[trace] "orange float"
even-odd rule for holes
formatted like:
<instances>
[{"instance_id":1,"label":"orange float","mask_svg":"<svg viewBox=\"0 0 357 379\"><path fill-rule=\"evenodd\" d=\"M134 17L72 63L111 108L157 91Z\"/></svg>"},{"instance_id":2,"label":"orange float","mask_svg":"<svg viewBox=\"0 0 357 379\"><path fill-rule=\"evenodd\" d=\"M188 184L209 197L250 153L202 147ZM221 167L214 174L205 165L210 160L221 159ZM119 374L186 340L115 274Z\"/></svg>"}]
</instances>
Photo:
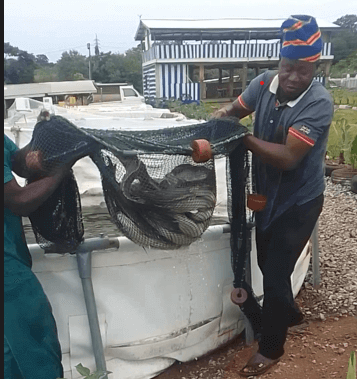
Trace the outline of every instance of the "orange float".
<instances>
[{"instance_id":1,"label":"orange float","mask_svg":"<svg viewBox=\"0 0 357 379\"><path fill-rule=\"evenodd\" d=\"M265 206L266 206L267 200L266 196L258 194L249 194L247 197L247 207L252 210L258 212L264 210Z\"/></svg>"},{"instance_id":2,"label":"orange float","mask_svg":"<svg viewBox=\"0 0 357 379\"><path fill-rule=\"evenodd\" d=\"M241 306L242 306L247 299L248 297L247 291L245 289L241 288L236 288L232 290L231 295L231 301L235 304Z\"/></svg>"},{"instance_id":3,"label":"orange float","mask_svg":"<svg viewBox=\"0 0 357 379\"><path fill-rule=\"evenodd\" d=\"M213 154L210 142L204 139L198 139L200 140L195 140L193 141L191 146L193 150L192 157L193 160L197 163L202 163L207 161L213 157Z\"/></svg>"}]
</instances>

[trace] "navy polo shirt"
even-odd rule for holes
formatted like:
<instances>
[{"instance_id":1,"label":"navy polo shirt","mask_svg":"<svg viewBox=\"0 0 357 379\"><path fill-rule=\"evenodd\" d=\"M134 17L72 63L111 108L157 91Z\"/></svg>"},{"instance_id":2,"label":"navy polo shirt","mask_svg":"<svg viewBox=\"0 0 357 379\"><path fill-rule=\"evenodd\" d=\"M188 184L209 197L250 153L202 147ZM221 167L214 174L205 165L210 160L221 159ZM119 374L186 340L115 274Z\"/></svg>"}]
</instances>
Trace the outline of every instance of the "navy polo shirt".
<instances>
[{"instance_id":1,"label":"navy polo shirt","mask_svg":"<svg viewBox=\"0 0 357 379\"><path fill-rule=\"evenodd\" d=\"M280 104L276 97L279 81L277 71L267 71L254 79L242 95L238 97L239 103L245 108L255 112L254 136L265 141L285 145L288 133L310 145L311 149L295 169L287 171L283 171L268 164L263 163L260 158L253 154L253 172L256 192L267 196L267 207L262 211L256 213L257 228L264 230L277 218L294 205L301 205L319 196L325 190L324 171L324 162L330 125L333 117L333 100L328 92L321 83L313 80L309 87L297 99Z\"/></svg>"}]
</instances>

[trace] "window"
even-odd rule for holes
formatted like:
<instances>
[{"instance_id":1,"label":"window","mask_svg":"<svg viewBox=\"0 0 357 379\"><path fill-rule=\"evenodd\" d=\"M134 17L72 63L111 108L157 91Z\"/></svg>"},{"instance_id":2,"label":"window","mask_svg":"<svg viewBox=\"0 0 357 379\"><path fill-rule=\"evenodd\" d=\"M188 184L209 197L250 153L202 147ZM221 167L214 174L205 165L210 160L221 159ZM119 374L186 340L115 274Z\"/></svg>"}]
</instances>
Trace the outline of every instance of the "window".
<instances>
[{"instance_id":1,"label":"window","mask_svg":"<svg viewBox=\"0 0 357 379\"><path fill-rule=\"evenodd\" d=\"M138 96L134 90L132 89L123 89L124 97L129 97L136 96L136 97Z\"/></svg>"}]
</instances>

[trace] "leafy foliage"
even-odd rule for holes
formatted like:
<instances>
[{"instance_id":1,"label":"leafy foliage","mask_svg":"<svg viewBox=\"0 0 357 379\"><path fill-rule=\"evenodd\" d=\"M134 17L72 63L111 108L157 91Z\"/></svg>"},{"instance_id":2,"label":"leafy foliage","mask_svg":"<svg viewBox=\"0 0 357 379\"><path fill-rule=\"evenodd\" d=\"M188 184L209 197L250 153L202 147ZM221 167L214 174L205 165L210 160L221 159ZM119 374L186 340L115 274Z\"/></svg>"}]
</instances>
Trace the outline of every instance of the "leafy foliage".
<instances>
[{"instance_id":1,"label":"leafy foliage","mask_svg":"<svg viewBox=\"0 0 357 379\"><path fill-rule=\"evenodd\" d=\"M50 64L39 68L34 71L34 77L33 81L36 83L47 82L54 82L59 81L58 74L58 70L57 66L53 64Z\"/></svg>"},{"instance_id":2,"label":"leafy foliage","mask_svg":"<svg viewBox=\"0 0 357 379\"><path fill-rule=\"evenodd\" d=\"M353 76L357 75L357 48L356 46L356 50L349 55L344 59L342 59L336 64L332 66L331 73L331 78L340 78L344 76L344 74L349 74Z\"/></svg>"},{"instance_id":3,"label":"leafy foliage","mask_svg":"<svg viewBox=\"0 0 357 379\"><path fill-rule=\"evenodd\" d=\"M335 112L334 118L331 125L328 141L327 148L327 154L332 158L340 157L347 163L352 163L351 156L351 148L352 142L357 135L357 119L356 115L352 115L349 119L345 118L346 111L339 110Z\"/></svg>"},{"instance_id":4,"label":"leafy foliage","mask_svg":"<svg viewBox=\"0 0 357 379\"><path fill-rule=\"evenodd\" d=\"M351 145L350 158L353 169L357 168L357 135L356 135Z\"/></svg>"},{"instance_id":5,"label":"leafy foliage","mask_svg":"<svg viewBox=\"0 0 357 379\"><path fill-rule=\"evenodd\" d=\"M29 83L33 82L34 71L37 66L35 56L17 48L12 46L8 43L4 43L4 83L8 84Z\"/></svg>"},{"instance_id":6,"label":"leafy foliage","mask_svg":"<svg viewBox=\"0 0 357 379\"><path fill-rule=\"evenodd\" d=\"M78 373L83 376L83 379L103 379L109 374L113 372L108 371L96 371L91 373L89 369L85 367L84 367L81 363L76 366L75 366ZM66 379L64 378L56 378L59 379Z\"/></svg>"},{"instance_id":7,"label":"leafy foliage","mask_svg":"<svg viewBox=\"0 0 357 379\"><path fill-rule=\"evenodd\" d=\"M352 14L350 15L346 15L341 17L334 22L334 24L338 25L345 28L351 29L351 31L356 32L357 32L357 15Z\"/></svg>"},{"instance_id":8,"label":"leafy foliage","mask_svg":"<svg viewBox=\"0 0 357 379\"><path fill-rule=\"evenodd\" d=\"M79 80L74 76L81 73L83 78L88 78L89 74L88 68L88 64L86 60L86 57L80 54L75 50L71 50L68 52L63 52L61 58L56 64L58 72L58 79L61 81L70 80L68 81L75 80Z\"/></svg>"},{"instance_id":9,"label":"leafy foliage","mask_svg":"<svg viewBox=\"0 0 357 379\"><path fill-rule=\"evenodd\" d=\"M334 61L337 62L348 57L353 52L357 50L357 15L346 15L339 18L334 23L340 26L344 29L335 34L331 39L333 46Z\"/></svg>"},{"instance_id":10,"label":"leafy foliage","mask_svg":"<svg viewBox=\"0 0 357 379\"><path fill-rule=\"evenodd\" d=\"M334 104L339 105L349 105L353 107L356 106L357 108L357 92L355 91L350 91L346 89L336 88L334 88L330 90L330 92L334 100ZM351 115L355 115L355 111L350 111L348 117L354 117ZM336 111L340 113L340 110Z\"/></svg>"},{"instance_id":11,"label":"leafy foliage","mask_svg":"<svg viewBox=\"0 0 357 379\"><path fill-rule=\"evenodd\" d=\"M347 375L346 379L356 379L357 366L356 361L356 355L355 351L352 351L350 355L348 369Z\"/></svg>"},{"instance_id":12,"label":"leafy foliage","mask_svg":"<svg viewBox=\"0 0 357 379\"><path fill-rule=\"evenodd\" d=\"M125 55L123 54L101 53L93 57L92 58L92 78L97 82L108 83L123 82L127 82L133 85L137 89L142 93L142 67L141 69L142 62L141 47L136 47L127 51Z\"/></svg>"}]
</instances>

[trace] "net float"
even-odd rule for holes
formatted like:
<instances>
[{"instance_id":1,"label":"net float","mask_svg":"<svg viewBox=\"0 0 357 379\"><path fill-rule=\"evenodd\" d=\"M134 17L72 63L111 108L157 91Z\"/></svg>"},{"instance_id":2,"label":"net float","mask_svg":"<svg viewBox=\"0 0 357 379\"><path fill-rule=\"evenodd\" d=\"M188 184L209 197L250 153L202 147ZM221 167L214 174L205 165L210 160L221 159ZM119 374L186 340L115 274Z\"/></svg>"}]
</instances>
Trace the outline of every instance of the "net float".
<instances>
[{"instance_id":1,"label":"net float","mask_svg":"<svg viewBox=\"0 0 357 379\"><path fill-rule=\"evenodd\" d=\"M231 295L231 300L233 303L237 305L242 306L247 299L248 298L248 294L246 290L242 288L236 288L232 290Z\"/></svg>"},{"instance_id":2,"label":"net float","mask_svg":"<svg viewBox=\"0 0 357 379\"><path fill-rule=\"evenodd\" d=\"M213 153L212 148L209 141L208 141L204 139L199 139L193 141L191 146L193 150L192 157L193 161L197 163L201 163L206 162L213 157Z\"/></svg>"},{"instance_id":3,"label":"net float","mask_svg":"<svg viewBox=\"0 0 357 379\"><path fill-rule=\"evenodd\" d=\"M267 202L267 200L266 196L258 194L249 194L247 197L247 207L252 210L258 212L264 210Z\"/></svg>"}]
</instances>

